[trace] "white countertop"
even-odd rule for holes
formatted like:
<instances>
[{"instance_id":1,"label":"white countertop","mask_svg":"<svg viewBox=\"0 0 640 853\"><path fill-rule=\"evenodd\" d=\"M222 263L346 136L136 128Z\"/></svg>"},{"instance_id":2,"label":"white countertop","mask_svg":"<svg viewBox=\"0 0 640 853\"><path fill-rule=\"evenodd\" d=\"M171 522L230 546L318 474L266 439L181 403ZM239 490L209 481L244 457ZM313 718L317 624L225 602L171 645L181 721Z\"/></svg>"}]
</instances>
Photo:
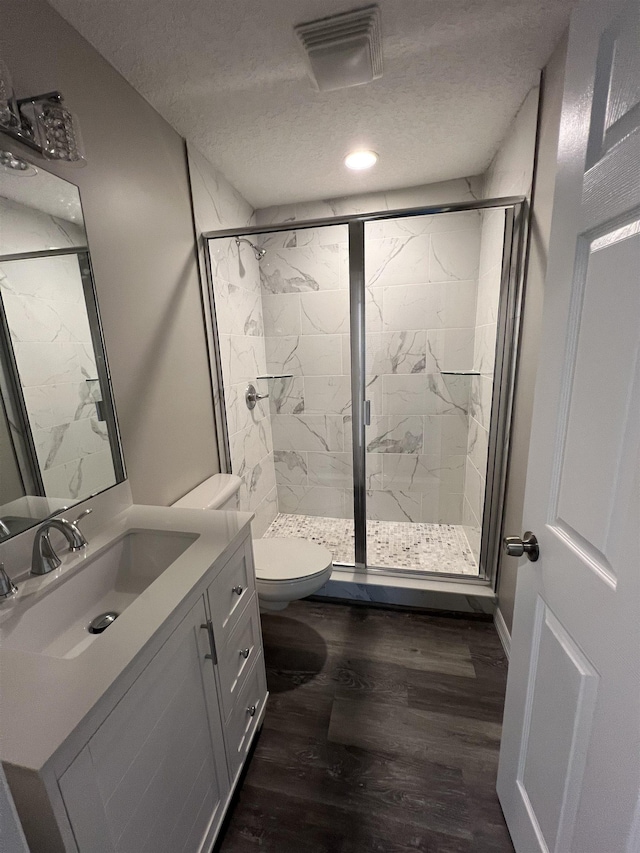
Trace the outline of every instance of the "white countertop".
<instances>
[{"instance_id":1,"label":"white countertop","mask_svg":"<svg viewBox=\"0 0 640 853\"><path fill-rule=\"evenodd\" d=\"M63 583L81 569L84 562L101 553L116 539L131 531L146 529L198 534L196 541L135 600L121 614L113 625L77 657L65 659L0 647L0 761L39 772L64 747L71 757L83 738L83 728L94 728L125 691L216 574L207 572L216 560L231 553L248 533L248 526L253 516L249 513L208 511L133 505L107 522L91 535L88 548L80 554L59 553L64 563L56 572L42 577L16 578L20 588L17 598L0 606L0 626L8 611L14 617L17 609L47 594L54 584Z\"/></svg>"}]
</instances>

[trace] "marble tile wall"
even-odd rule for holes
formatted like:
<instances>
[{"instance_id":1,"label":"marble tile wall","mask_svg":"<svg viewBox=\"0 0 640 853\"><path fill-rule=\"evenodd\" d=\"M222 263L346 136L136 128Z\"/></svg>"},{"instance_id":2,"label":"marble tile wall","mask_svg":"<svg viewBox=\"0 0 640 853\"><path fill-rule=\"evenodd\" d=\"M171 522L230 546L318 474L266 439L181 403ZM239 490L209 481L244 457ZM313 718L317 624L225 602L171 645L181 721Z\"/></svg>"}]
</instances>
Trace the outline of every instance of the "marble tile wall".
<instances>
[{"instance_id":1,"label":"marble tile wall","mask_svg":"<svg viewBox=\"0 0 640 853\"><path fill-rule=\"evenodd\" d=\"M293 514L344 518L352 516L352 466L350 448L350 414L351 399L348 346L349 316L347 226L338 225L324 228L282 232L263 235L259 244L268 251L259 264L265 329L267 372L272 374L293 373L293 377L263 383L269 392L279 512Z\"/></svg>"},{"instance_id":2,"label":"marble tile wall","mask_svg":"<svg viewBox=\"0 0 640 853\"><path fill-rule=\"evenodd\" d=\"M274 518L277 510L276 485L272 435L268 399L261 400L252 411L246 406L245 395L248 383L254 384L260 393L268 393L267 383L256 379L267 372L264 326L258 262L252 249L245 242L238 245L233 237L210 241L209 245L223 380L225 409L228 429L232 471L243 479L239 497L239 508L257 514L252 527L254 535L260 538Z\"/></svg>"},{"instance_id":3,"label":"marble tile wall","mask_svg":"<svg viewBox=\"0 0 640 853\"><path fill-rule=\"evenodd\" d=\"M474 336L473 370L480 374L470 378L470 399L468 440L465 464L465 484L463 508L463 522L475 559L479 559L480 541L486 483L489 431L491 412L497 331L497 322L503 254L505 215L503 210L482 211L481 243Z\"/></svg>"},{"instance_id":4,"label":"marble tile wall","mask_svg":"<svg viewBox=\"0 0 640 853\"><path fill-rule=\"evenodd\" d=\"M367 370L373 422L367 429L367 448L375 463L371 466L375 479L368 495L368 516L380 520L459 524L462 519L470 382L469 377L448 374L472 369L481 216L474 212L375 222L365 227L365 253L367 297Z\"/></svg>"},{"instance_id":5,"label":"marble tile wall","mask_svg":"<svg viewBox=\"0 0 640 853\"><path fill-rule=\"evenodd\" d=\"M482 197L484 182L484 176L475 176L391 191L348 196L324 200L317 200L260 209L255 211L255 220L257 225L302 221L308 219L320 218L387 210L391 211L450 202L462 202L476 200Z\"/></svg>"},{"instance_id":6,"label":"marble tile wall","mask_svg":"<svg viewBox=\"0 0 640 853\"><path fill-rule=\"evenodd\" d=\"M473 363L481 216L475 212L390 221L366 225L367 321L367 383L372 406L372 424L368 431L367 480L369 517L382 520L462 523L470 383L469 377L443 375L441 371L471 370ZM272 373L292 372L295 378L273 382L271 405L279 512L348 517L352 515L348 266L346 225L265 235L261 242L268 253L260 263L268 371ZM423 189L373 198L328 203L329 213L411 206L446 200L464 200L474 181L438 187L430 193ZM285 211L257 212L258 219L284 215L292 219L328 214L316 204Z\"/></svg>"},{"instance_id":7,"label":"marble tile wall","mask_svg":"<svg viewBox=\"0 0 640 853\"><path fill-rule=\"evenodd\" d=\"M234 240L224 239L211 244L214 297L221 344L221 360L225 397L224 408L214 371L214 410L218 427L225 417L229 429L232 471L240 476L243 481L239 497L239 509L254 512L253 536L261 537L277 514L277 494L268 401L262 402L251 412L247 409L244 397L246 385L266 370L263 315L258 267L254 255L249 246L242 244L239 252ZM254 223L253 208L235 189L191 144L187 146L195 225L199 240L199 253L202 281L206 283L203 232L249 225ZM211 317L205 312L208 334L212 336ZM264 383L258 383L260 393L265 393ZM218 442L222 443L223 435L218 429ZM202 480L209 474L204 467Z\"/></svg>"},{"instance_id":8,"label":"marble tile wall","mask_svg":"<svg viewBox=\"0 0 640 853\"><path fill-rule=\"evenodd\" d=\"M81 500L116 483L106 424L98 419L95 404L96 384L89 381L98 377L78 262L75 255L0 262L0 290L12 339L26 406L47 496ZM43 243L49 235L44 230L41 235ZM32 236L38 223L32 223Z\"/></svg>"}]
</instances>

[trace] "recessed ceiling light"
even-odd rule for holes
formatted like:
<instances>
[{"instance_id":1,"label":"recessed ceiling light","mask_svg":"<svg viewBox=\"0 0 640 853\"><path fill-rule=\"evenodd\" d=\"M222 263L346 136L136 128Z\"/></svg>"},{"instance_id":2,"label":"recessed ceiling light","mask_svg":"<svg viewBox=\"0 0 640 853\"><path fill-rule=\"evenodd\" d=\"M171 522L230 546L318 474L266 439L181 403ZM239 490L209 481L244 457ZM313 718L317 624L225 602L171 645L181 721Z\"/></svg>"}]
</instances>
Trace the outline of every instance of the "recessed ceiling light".
<instances>
[{"instance_id":1,"label":"recessed ceiling light","mask_svg":"<svg viewBox=\"0 0 640 853\"><path fill-rule=\"evenodd\" d=\"M344 162L347 168L354 170L364 170L372 167L378 161L378 156L373 150L362 150L352 152L346 156Z\"/></svg>"}]
</instances>

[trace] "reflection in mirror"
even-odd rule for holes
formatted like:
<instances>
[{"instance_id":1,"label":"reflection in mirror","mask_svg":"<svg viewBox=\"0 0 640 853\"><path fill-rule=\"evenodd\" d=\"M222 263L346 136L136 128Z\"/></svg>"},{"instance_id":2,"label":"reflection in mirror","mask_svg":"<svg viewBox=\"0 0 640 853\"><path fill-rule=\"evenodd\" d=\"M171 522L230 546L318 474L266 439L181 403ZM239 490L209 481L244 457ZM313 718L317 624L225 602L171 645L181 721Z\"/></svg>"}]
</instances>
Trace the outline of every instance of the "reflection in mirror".
<instances>
[{"instance_id":1,"label":"reflection in mirror","mask_svg":"<svg viewBox=\"0 0 640 853\"><path fill-rule=\"evenodd\" d=\"M46 517L124 480L124 472L79 193L77 187L36 167L27 169L0 168L0 541L29 527Z\"/></svg>"}]
</instances>

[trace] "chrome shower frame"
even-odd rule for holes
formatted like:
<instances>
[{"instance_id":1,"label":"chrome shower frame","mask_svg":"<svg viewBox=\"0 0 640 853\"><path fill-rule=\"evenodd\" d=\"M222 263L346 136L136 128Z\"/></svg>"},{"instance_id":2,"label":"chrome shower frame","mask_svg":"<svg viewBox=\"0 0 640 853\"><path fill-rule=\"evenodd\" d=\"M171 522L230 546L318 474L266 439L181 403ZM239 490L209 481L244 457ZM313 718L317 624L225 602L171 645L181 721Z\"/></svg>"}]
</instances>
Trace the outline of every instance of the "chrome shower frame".
<instances>
[{"instance_id":1,"label":"chrome shower frame","mask_svg":"<svg viewBox=\"0 0 640 853\"><path fill-rule=\"evenodd\" d=\"M380 574L445 582L497 587L499 554L503 523L510 434L518 357L524 280L524 260L528 231L529 207L524 197L517 196L324 218L206 232L202 234L205 251L208 290L212 320L212 348L223 417L220 431L223 441L220 456L222 470L232 471L218 333L215 317L215 302L208 242L222 238L244 239L255 249L246 236L341 225L348 225L349 248L351 369L354 503L355 563L343 567L363 575ZM366 457L365 424L366 389L365 332L365 226L367 222L492 209L504 209L505 223L489 439L487 473L482 524L479 576L474 577L367 565L366 518Z\"/></svg>"}]
</instances>

